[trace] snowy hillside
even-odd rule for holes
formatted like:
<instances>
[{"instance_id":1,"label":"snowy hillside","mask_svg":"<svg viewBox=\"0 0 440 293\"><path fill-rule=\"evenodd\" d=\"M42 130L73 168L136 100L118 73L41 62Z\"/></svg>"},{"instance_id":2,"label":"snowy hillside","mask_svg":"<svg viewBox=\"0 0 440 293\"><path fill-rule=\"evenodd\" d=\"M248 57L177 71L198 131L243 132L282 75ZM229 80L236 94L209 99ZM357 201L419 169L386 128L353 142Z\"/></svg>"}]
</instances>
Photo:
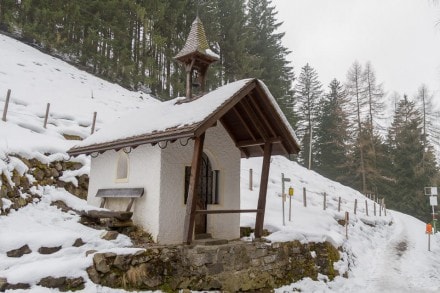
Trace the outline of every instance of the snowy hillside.
<instances>
[{"instance_id":1,"label":"snowy hillside","mask_svg":"<svg viewBox=\"0 0 440 293\"><path fill-rule=\"evenodd\" d=\"M440 235L434 235L431 239L431 252L427 252L427 236L425 232L425 224L412 217L393 211L380 211L377 203L374 217L374 203L356 191L325 178L282 157L272 157L270 171L265 226L271 233L267 238L272 241L300 240L302 243L328 241L341 249L342 260L334 267L349 278L339 277L329 283L323 275L317 282L308 279L277 289L277 292L289 292L301 290L305 292L440 292ZM85 138L89 135L93 112L98 111L98 127L132 109L146 107L155 100L141 93L131 92L78 70L67 64L0 34L0 104L4 103L7 88L12 90L11 101L6 122L0 121L0 168L4 174L24 167L13 160L7 161L4 153L17 153L29 158L35 157L48 161L66 157L65 151L77 142L65 139L64 134ZM6 216L0 216L0 288L2 279L15 284L31 284L31 292L47 292L47 288L36 285L40 279L51 276L55 277L84 278L86 292L123 292L97 286L90 280L85 269L92 264L93 251L114 251L121 253L132 251L130 239L122 234L113 240L100 239L104 231L88 228L78 223L79 216L71 212L65 213L50 204L60 199L76 210L86 210L90 208L85 202L71 195L62 188L34 188L33 192L40 195L42 199ZM257 203L262 159L242 159L241 172L241 209L256 209ZM296 189L292 201L292 221L288 221L289 201L285 202L285 227L282 223L281 172L293 181L285 185ZM30 252L19 258L7 257L6 252L25 245L29 247ZM241 226L254 226L255 214L242 214ZM42 127L47 102L51 102L51 113L47 129ZM42 247L60 247L56 253L44 254L36 252ZM346 210L350 213L347 239L346 228L337 222L344 219ZM249 169L253 169L253 191L249 190ZM88 159L82 156L78 159L86 165L80 172L87 172ZM307 189L307 207L303 207L303 187ZM323 192L327 194L327 206L323 209ZM83 239L84 244L75 247L77 238ZM339 197L341 197L341 211L337 212ZM358 203L356 216L354 212L354 205L356 198ZM366 216L366 204L370 214Z\"/></svg>"},{"instance_id":2,"label":"snowy hillside","mask_svg":"<svg viewBox=\"0 0 440 293\"><path fill-rule=\"evenodd\" d=\"M34 151L42 153L49 152L64 152L75 143L64 139L63 134L78 136L84 138L90 134L93 112L97 111L97 129L104 122L110 121L132 109L145 107L157 101L144 93L129 91L117 85L105 81L78 69L58 59L42 53L33 48L8 37L0 34L0 108L3 114L4 103L8 89L12 89L7 118L8 123L0 122L0 154L8 151L28 153ZM47 129L43 128L47 102L51 104Z\"/></svg>"}]
</instances>

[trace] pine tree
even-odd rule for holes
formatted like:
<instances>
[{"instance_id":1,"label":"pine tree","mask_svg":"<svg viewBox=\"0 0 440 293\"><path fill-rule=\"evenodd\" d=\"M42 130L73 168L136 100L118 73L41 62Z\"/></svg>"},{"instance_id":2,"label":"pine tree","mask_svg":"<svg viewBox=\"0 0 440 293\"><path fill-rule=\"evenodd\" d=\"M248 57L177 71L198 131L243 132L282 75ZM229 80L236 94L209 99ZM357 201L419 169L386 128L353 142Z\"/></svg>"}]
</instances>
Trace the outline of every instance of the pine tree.
<instances>
[{"instance_id":1,"label":"pine tree","mask_svg":"<svg viewBox=\"0 0 440 293\"><path fill-rule=\"evenodd\" d=\"M365 90L365 85L362 72L363 72L361 65L356 60L347 73L347 80L346 84L347 96L350 102L351 106L350 112L353 113L351 117L355 124L353 130L354 139L353 148L352 164L353 172L356 177L356 181L359 181L360 176L360 184L356 184L356 189L360 186L360 190L365 194L367 191L367 185L365 161L365 147L368 141L363 130L363 122L365 119L365 110L366 102L364 88Z\"/></svg>"},{"instance_id":2,"label":"pine tree","mask_svg":"<svg viewBox=\"0 0 440 293\"><path fill-rule=\"evenodd\" d=\"M292 104L293 91L292 90L292 83L294 79L293 69L289 64L285 57L291 52L281 44L285 33L278 33L279 28L282 23L276 20L276 11L270 0L247 0L247 12L246 37L247 51L252 58L253 66L248 72L248 76L252 76L261 79L267 86L281 107L291 125L294 126L297 120L293 113Z\"/></svg>"},{"instance_id":3,"label":"pine tree","mask_svg":"<svg viewBox=\"0 0 440 293\"><path fill-rule=\"evenodd\" d=\"M297 108L298 117L301 122L298 125L298 133L301 138L302 136L302 151L300 154L300 159L310 170L312 165L313 145L313 134L316 130L316 121L318 114L318 107L322 93L321 84L318 79L318 75L314 69L307 63L302 69L295 88L295 96L294 96Z\"/></svg>"},{"instance_id":4,"label":"pine tree","mask_svg":"<svg viewBox=\"0 0 440 293\"><path fill-rule=\"evenodd\" d=\"M347 164L349 134L348 133L349 126L348 117L346 110L346 94L344 88L338 80L333 79L329 85L329 92L325 95L320 104L320 114L317 118L316 144L315 148L316 156L316 171L328 178L344 183L348 183L349 170Z\"/></svg>"},{"instance_id":5,"label":"pine tree","mask_svg":"<svg viewBox=\"0 0 440 293\"><path fill-rule=\"evenodd\" d=\"M389 134L390 153L393 165L393 172L395 180L395 188L392 199L389 203L391 207L403 212L410 214L423 220L429 219L429 207L428 200L424 194L424 186L431 186L438 172L436 165L434 156L431 148L426 149L424 146L422 130L422 115L417 109L414 102L409 101L405 95L404 99L399 102Z\"/></svg>"}]
</instances>

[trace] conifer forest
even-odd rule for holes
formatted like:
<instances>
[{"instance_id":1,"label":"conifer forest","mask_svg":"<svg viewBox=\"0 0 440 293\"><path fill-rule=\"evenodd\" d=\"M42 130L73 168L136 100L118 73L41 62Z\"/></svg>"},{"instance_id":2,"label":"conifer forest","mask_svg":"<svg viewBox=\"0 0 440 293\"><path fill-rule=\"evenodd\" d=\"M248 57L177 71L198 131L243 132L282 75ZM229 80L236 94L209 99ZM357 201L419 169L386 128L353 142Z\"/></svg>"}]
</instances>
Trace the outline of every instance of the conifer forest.
<instances>
[{"instance_id":1,"label":"conifer forest","mask_svg":"<svg viewBox=\"0 0 440 293\"><path fill-rule=\"evenodd\" d=\"M311 64L291 64L286 58L291 53L283 44L283 37L275 8L270 0L76 0L1 0L0 5L0 30L67 61L82 69L133 90L141 90L163 100L185 95L185 71L173 58L184 44L193 20L198 15L203 23L210 46L221 58L208 72L207 86L209 90L239 79L253 77L260 79L268 86L298 136L302 149L299 156L291 159L331 179L354 188L365 194L373 194L385 198L387 207L407 213L425 221L431 220L429 200L424 194L424 186L437 186L440 182L437 152L440 146L439 114L433 104L433 94L426 85L421 84L414 97L406 93L388 92L383 85L383 81L377 80L373 63L362 64L354 60L344 80L333 79L328 85L320 83L319 74Z\"/></svg>"}]
</instances>

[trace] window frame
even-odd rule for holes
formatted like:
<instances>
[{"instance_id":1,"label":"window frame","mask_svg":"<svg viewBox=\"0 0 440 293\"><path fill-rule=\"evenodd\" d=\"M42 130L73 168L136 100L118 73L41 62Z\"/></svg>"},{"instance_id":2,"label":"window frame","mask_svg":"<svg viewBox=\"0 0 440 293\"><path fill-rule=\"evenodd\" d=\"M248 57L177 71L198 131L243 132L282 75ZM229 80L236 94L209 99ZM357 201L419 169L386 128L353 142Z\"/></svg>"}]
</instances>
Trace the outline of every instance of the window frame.
<instances>
[{"instance_id":1,"label":"window frame","mask_svg":"<svg viewBox=\"0 0 440 293\"><path fill-rule=\"evenodd\" d=\"M129 155L121 150L118 152L117 161L116 159L115 178L115 182L118 183L126 183L129 181L130 169L130 160ZM120 178L118 177L119 173L118 171L119 171L120 164L123 159L125 160L126 164L126 177L124 178Z\"/></svg>"}]
</instances>

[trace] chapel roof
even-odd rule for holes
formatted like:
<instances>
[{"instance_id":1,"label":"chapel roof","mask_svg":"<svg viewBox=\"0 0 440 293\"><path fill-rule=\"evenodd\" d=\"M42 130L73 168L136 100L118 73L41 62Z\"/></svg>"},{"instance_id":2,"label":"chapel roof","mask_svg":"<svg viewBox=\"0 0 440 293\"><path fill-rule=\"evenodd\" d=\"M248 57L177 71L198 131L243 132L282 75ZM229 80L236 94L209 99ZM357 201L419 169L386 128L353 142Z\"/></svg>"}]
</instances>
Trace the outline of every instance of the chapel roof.
<instances>
[{"instance_id":1,"label":"chapel roof","mask_svg":"<svg viewBox=\"0 0 440 293\"><path fill-rule=\"evenodd\" d=\"M92 135L69 150L69 155L100 153L112 149L117 150L128 147L136 147L143 144L155 144L160 142L169 141L173 142L180 139L195 138L219 122L223 125L236 145L241 151L243 157L254 157L263 155L263 146L265 142L273 142L272 155L284 155L297 153L300 149L298 141L294 132L275 100L263 82L256 79L244 79L223 86L187 103L178 103L182 98L178 98L165 102L150 105L143 109L139 109L103 127Z\"/></svg>"}]
</instances>

